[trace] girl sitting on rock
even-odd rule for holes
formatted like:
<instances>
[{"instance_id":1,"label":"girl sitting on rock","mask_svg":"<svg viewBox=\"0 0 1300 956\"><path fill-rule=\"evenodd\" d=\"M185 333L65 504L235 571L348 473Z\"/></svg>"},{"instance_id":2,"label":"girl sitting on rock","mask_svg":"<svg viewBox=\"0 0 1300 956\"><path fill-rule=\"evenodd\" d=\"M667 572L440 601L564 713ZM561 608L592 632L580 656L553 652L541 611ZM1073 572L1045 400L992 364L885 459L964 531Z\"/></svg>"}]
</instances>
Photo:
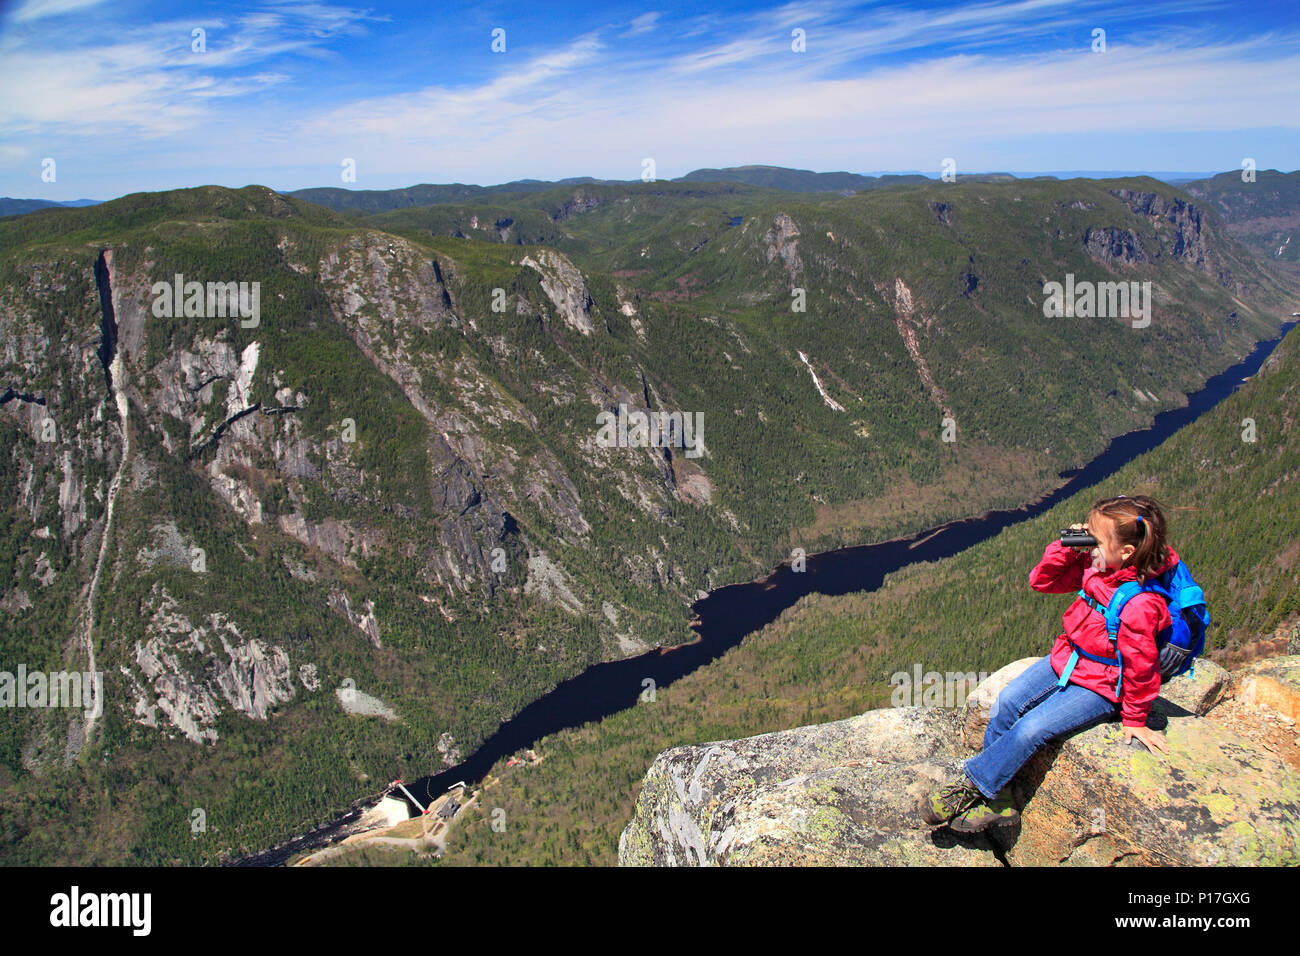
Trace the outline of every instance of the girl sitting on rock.
<instances>
[{"instance_id":1,"label":"girl sitting on rock","mask_svg":"<svg viewBox=\"0 0 1300 956\"><path fill-rule=\"evenodd\" d=\"M1065 632L1057 637L1050 654L1034 663L1004 688L993 705L981 753L965 763L962 776L922 800L920 814L932 827L948 823L955 832L971 833L1016 822L1019 816L1007 784L1031 756L1055 737L1121 716L1125 743L1135 737L1151 750L1169 753L1163 734L1145 727L1149 711L1161 688L1156 635L1173 623L1165 601L1159 594L1138 593L1125 605L1115 646L1109 640L1103 613L1116 589L1122 582L1151 580L1178 562L1178 556L1166 542L1164 517L1157 502L1147 496L1120 496L1098 500L1091 509L1087 525L1071 525L1094 536L1099 544L1091 549L1066 547L1058 539L1050 542L1029 577L1030 586L1043 593L1085 592L1102 612L1079 596L1062 616ZM1093 659L1115 660L1117 652L1123 668Z\"/></svg>"}]
</instances>

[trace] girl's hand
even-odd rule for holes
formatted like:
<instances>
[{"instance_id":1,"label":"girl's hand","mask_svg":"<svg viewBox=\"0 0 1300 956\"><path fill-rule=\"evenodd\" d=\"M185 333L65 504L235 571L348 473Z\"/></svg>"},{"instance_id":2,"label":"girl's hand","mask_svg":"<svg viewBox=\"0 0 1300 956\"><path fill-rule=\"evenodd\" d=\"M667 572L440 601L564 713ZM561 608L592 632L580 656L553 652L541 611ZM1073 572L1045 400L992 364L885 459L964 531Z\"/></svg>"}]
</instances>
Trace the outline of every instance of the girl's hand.
<instances>
[{"instance_id":1,"label":"girl's hand","mask_svg":"<svg viewBox=\"0 0 1300 956\"><path fill-rule=\"evenodd\" d=\"M1160 733L1145 727L1139 727L1123 726L1124 738L1123 742L1126 746L1132 738L1136 738L1146 745L1153 752L1157 750L1166 755L1169 753L1165 737Z\"/></svg>"}]
</instances>

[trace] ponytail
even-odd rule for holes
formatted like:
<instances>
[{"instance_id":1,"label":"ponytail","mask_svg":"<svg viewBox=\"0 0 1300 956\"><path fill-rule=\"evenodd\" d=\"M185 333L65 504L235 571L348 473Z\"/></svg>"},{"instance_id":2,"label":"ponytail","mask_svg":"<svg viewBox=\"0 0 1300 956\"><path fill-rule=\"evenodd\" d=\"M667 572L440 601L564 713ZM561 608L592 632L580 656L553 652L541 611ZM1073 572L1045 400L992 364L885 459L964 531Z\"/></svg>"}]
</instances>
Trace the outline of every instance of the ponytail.
<instances>
[{"instance_id":1,"label":"ponytail","mask_svg":"<svg viewBox=\"0 0 1300 956\"><path fill-rule=\"evenodd\" d=\"M1116 535L1120 546L1131 545L1135 550L1122 566L1135 568L1140 578L1153 578L1167 562L1169 555L1163 511L1155 499L1142 495L1131 497L1120 495L1115 497L1100 499L1093 504L1092 513L1102 515L1114 521Z\"/></svg>"}]
</instances>

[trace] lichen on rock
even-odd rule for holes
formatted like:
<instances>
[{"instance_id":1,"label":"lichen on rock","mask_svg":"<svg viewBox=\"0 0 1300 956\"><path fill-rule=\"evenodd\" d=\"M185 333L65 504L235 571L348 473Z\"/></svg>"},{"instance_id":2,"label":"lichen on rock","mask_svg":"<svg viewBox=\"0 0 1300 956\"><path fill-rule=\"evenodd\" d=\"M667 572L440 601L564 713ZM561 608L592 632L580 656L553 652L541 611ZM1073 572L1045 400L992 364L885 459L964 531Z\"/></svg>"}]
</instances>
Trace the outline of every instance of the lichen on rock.
<instances>
[{"instance_id":1,"label":"lichen on rock","mask_svg":"<svg viewBox=\"0 0 1300 956\"><path fill-rule=\"evenodd\" d=\"M649 769L632 818L619 840L619 865L1295 865L1300 862L1300 775L1275 753L1213 719L1214 710L1238 685L1209 660L1166 684L1147 724L1166 735L1169 757L1125 745L1119 723L1105 723L1051 742L1024 766L1011 784L1022 814L1018 826L969 837L922 823L917 808L921 797L955 775L980 746L990 707L1003 687L1033 661L1032 657L1009 665L984 680L962 708L903 707L875 710L844 720L736 740L673 748L660 754ZM1300 660L1282 658L1255 670L1290 674Z\"/></svg>"}]
</instances>

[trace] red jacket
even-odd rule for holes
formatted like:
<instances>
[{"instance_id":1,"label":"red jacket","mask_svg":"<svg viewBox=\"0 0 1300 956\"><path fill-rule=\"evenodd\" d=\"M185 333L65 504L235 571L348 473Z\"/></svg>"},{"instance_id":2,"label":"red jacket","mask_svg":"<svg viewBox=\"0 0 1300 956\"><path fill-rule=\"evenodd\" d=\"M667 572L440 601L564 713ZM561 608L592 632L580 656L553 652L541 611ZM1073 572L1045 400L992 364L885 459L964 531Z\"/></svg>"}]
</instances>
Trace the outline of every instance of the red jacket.
<instances>
[{"instance_id":1,"label":"red jacket","mask_svg":"<svg viewBox=\"0 0 1300 956\"><path fill-rule=\"evenodd\" d=\"M1166 602L1159 594L1141 593L1132 597L1123 610L1116 646L1123 662L1122 698L1117 697L1115 689L1120 670L1118 666L1102 664L1080 655L1069 681L1088 688L1120 704L1123 726L1144 727L1152 704L1160 692L1161 682L1157 658L1156 635L1173 624ZM1081 589L1105 608L1118 585L1138 578L1133 567L1098 572L1091 567L1091 557L1053 540L1045 548L1042 559L1029 575L1029 585L1042 593L1071 593ZM1058 675L1063 671L1073 651L1066 635L1085 651L1107 658L1115 657L1106 630L1104 617L1078 596L1062 615L1065 632L1057 637L1050 654L1050 662ZM1180 560L1170 546L1168 562L1156 573L1162 573Z\"/></svg>"}]
</instances>

